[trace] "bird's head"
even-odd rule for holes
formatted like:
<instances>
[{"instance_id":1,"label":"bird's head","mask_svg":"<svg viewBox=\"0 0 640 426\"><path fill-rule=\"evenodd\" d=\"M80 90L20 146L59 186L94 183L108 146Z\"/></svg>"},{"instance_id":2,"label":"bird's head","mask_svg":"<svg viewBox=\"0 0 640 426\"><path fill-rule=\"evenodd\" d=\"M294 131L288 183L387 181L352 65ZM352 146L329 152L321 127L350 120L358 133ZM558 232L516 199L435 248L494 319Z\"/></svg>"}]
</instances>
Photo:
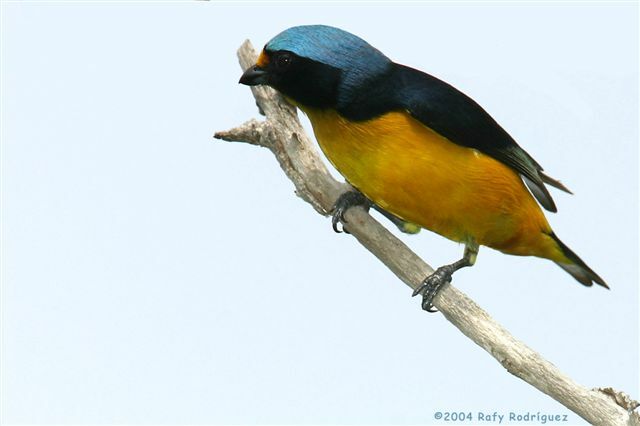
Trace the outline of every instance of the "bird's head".
<instances>
[{"instance_id":1,"label":"bird's head","mask_svg":"<svg viewBox=\"0 0 640 426\"><path fill-rule=\"evenodd\" d=\"M289 28L276 36L266 44L255 65L249 68L240 79L240 83L248 85L269 85L301 105L318 108L331 108L347 98L358 88L366 84L388 70L391 61L379 51L357 36L337 28L323 25L310 25Z\"/></svg>"}]
</instances>

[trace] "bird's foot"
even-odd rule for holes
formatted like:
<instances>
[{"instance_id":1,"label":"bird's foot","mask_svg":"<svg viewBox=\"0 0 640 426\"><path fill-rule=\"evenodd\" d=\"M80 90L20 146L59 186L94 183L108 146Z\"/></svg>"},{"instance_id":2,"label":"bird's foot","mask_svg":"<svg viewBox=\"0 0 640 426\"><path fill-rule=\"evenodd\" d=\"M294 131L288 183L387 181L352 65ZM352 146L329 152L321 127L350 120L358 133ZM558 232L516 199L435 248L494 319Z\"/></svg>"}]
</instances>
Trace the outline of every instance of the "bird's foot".
<instances>
[{"instance_id":1,"label":"bird's foot","mask_svg":"<svg viewBox=\"0 0 640 426\"><path fill-rule=\"evenodd\" d=\"M429 312L439 312L434 307L432 303L434 298L444 285L451 282L452 275L455 270L451 265L446 265L441 267L440 267L430 275L424 279L420 286L414 290L412 297L422 293L423 298L422 303L422 308Z\"/></svg>"},{"instance_id":2,"label":"bird's foot","mask_svg":"<svg viewBox=\"0 0 640 426\"><path fill-rule=\"evenodd\" d=\"M341 194L335 203L332 209L332 224L333 230L337 233L343 232L339 229L338 224L340 222L346 223L344 216L345 212L350 208L356 206L362 206L367 210L371 207L371 202L360 192L355 190L351 190ZM344 232L349 233L347 230L343 228Z\"/></svg>"}]
</instances>

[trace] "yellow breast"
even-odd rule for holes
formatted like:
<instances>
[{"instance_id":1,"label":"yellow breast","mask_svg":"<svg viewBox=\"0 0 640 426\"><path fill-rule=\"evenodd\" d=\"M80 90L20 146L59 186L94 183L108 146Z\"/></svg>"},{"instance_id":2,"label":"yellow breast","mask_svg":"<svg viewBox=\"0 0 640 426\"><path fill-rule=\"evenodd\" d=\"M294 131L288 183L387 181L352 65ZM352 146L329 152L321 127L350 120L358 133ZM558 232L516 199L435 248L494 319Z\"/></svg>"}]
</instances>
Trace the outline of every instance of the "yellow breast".
<instances>
[{"instance_id":1,"label":"yellow breast","mask_svg":"<svg viewBox=\"0 0 640 426\"><path fill-rule=\"evenodd\" d=\"M464 242L473 241L516 254L530 254L517 252L527 232L547 230L549 226L541 210L516 173L504 164L475 150L455 144L420 123L405 112L391 112L374 119L361 122L351 122L332 110L303 109L311 121L317 140L326 156L347 181L380 206L397 216L456 241Z\"/></svg>"}]
</instances>

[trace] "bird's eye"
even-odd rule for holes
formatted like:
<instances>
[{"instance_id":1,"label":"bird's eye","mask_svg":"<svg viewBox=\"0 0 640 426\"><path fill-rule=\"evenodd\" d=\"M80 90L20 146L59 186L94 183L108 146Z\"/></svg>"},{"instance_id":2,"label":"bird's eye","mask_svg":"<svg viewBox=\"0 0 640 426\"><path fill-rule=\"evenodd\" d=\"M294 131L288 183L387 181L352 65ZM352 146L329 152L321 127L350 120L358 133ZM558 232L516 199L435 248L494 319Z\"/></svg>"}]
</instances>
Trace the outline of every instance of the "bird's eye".
<instances>
[{"instance_id":1,"label":"bird's eye","mask_svg":"<svg viewBox=\"0 0 640 426\"><path fill-rule=\"evenodd\" d=\"M292 59L291 55L287 53L284 53L279 55L276 61L277 67L281 69L285 69L291 64L292 60Z\"/></svg>"}]
</instances>

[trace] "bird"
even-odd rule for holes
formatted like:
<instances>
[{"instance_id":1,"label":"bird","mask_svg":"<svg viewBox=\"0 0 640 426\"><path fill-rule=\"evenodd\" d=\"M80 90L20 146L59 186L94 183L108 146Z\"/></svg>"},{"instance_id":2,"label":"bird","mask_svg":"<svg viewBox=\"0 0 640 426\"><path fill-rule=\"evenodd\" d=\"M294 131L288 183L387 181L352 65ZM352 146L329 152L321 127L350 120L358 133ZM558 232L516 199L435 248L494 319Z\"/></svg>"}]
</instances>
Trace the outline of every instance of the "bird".
<instances>
[{"instance_id":1,"label":"bird","mask_svg":"<svg viewBox=\"0 0 640 426\"><path fill-rule=\"evenodd\" d=\"M596 284L609 288L603 279L557 237L548 222L542 209L556 213L557 208L547 186L571 193L565 185L545 173L541 165L530 155L475 101L451 85L425 72L394 62L363 39L342 29L325 25L302 25L286 29L267 42L258 57L257 62L242 74L239 83L246 85L267 85L279 92L308 117L319 146L327 158L353 189L342 194L332 209L334 231L338 222L346 223L344 212L353 206L374 207L406 232L414 233L422 227L465 246L463 257L453 263L441 266L424 279L412 295L422 294L422 309L434 311L433 299L457 270L474 265L480 246L487 246L506 254L544 258L554 262L585 286Z\"/></svg>"}]
</instances>

